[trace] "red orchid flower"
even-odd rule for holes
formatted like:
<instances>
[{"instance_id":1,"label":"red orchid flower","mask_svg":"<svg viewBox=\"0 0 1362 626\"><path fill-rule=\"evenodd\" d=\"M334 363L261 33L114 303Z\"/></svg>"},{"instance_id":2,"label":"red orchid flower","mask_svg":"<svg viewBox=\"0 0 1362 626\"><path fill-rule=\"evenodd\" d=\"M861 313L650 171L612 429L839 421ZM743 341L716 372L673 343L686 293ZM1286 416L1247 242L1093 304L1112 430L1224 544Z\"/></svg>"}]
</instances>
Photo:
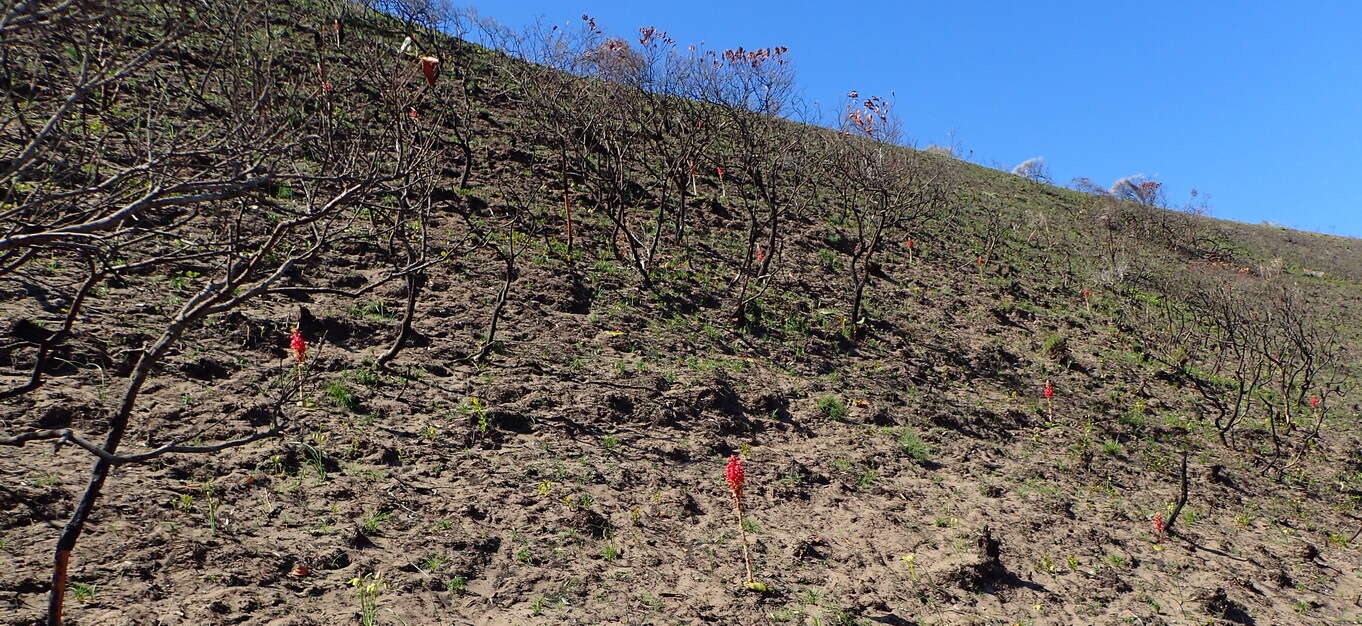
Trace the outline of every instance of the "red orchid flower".
<instances>
[{"instance_id":1,"label":"red orchid flower","mask_svg":"<svg viewBox=\"0 0 1362 626\"><path fill-rule=\"evenodd\" d=\"M738 528L743 550L743 559L746 572L745 586L755 591L764 591L769 590L766 586L756 583L753 577L753 570L746 532L743 522L743 501L742 492L745 476L744 466L738 454L731 454L725 469L725 478L733 496L734 508L738 523Z\"/></svg>"},{"instance_id":2,"label":"red orchid flower","mask_svg":"<svg viewBox=\"0 0 1362 626\"><path fill-rule=\"evenodd\" d=\"M292 331L290 339L290 349L299 366L305 362L307 348L307 344L305 339L299 328L295 327Z\"/></svg>"},{"instance_id":3,"label":"red orchid flower","mask_svg":"<svg viewBox=\"0 0 1362 626\"><path fill-rule=\"evenodd\" d=\"M1043 394L1044 398L1048 400L1052 398L1055 392L1053 387L1052 382L1047 380L1044 387Z\"/></svg>"},{"instance_id":4,"label":"red orchid flower","mask_svg":"<svg viewBox=\"0 0 1362 626\"><path fill-rule=\"evenodd\" d=\"M1320 400L1317 396L1312 396L1309 401L1311 407L1316 408L1320 405Z\"/></svg>"},{"instance_id":5,"label":"red orchid flower","mask_svg":"<svg viewBox=\"0 0 1362 626\"><path fill-rule=\"evenodd\" d=\"M736 497L741 498L741 494L745 478L745 470L739 455L733 453L729 459L726 467L725 476L729 487Z\"/></svg>"},{"instance_id":6,"label":"red orchid flower","mask_svg":"<svg viewBox=\"0 0 1362 626\"><path fill-rule=\"evenodd\" d=\"M1166 530L1166 525L1161 512L1156 512L1152 519L1153 527L1157 535L1162 536Z\"/></svg>"}]
</instances>

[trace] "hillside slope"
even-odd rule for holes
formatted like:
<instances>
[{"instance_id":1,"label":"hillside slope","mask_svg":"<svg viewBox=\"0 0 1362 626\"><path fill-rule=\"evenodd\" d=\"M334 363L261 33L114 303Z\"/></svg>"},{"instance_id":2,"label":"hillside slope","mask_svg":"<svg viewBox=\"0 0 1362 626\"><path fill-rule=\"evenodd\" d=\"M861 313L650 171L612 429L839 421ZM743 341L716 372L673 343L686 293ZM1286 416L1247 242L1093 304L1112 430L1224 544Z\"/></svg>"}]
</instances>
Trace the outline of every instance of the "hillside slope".
<instances>
[{"instance_id":1,"label":"hillside slope","mask_svg":"<svg viewBox=\"0 0 1362 626\"><path fill-rule=\"evenodd\" d=\"M1219 222L1046 185L938 155L894 149L908 204L945 185L929 211L896 213L873 239L875 186L846 163L877 139L660 98L635 105L625 86L546 71L348 3L246 1L229 6L122 2L102 15L71 10L6 25L4 85L15 118L0 128L5 191L0 208L0 390L0 437L55 432L0 448L1 625L42 623L57 539L86 489L94 456L57 432L67 428L97 442L125 415L118 455L272 435L209 454L175 452L113 466L71 557L67 624L312 624L357 622L368 611L377 624L1028 624L1355 623L1361 618L1357 508L1362 489L1356 386L1362 283L1356 240ZM1302 320L1297 349L1266 333L1250 364L1265 382L1247 394L1254 409L1229 422L1213 405L1244 380L1207 310L1254 328ZM687 132L613 131L600 103L627 103L639 117L663 108L726 129L692 151ZM761 593L746 589L742 542L723 467L735 452L746 462L744 533ZM741 123L756 126L780 154L744 155ZM583 97L566 137L549 120L572 93ZM442 65L428 80L417 56L396 52L406 37ZM1156 533L1153 516L1170 520L1184 479L1189 488L1171 533ZM294 326L309 344L301 366L289 350ZM1321 369L1271 387L1306 359ZM866 290L862 309L850 314L858 275ZM668 176L685 165L695 170L672 188Z\"/></svg>"}]
</instances>

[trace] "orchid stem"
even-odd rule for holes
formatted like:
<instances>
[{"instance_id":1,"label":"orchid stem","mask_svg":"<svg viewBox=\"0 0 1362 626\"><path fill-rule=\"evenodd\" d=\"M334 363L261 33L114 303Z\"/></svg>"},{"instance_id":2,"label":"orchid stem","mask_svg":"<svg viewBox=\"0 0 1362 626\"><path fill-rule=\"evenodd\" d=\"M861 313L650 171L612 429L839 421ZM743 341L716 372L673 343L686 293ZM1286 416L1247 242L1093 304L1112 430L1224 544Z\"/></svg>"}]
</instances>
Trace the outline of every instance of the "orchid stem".
<instances>
[{"instance_id":1,"label":"orchid stem","mask_svg":"<svg viewBox=\"0 0 1362 626\"><path fill-rule=\"evenodd\" d=\"M739 493L735 491L733 493L743 552L744 563L746 572L746 583L753 583L754 580L748 540L746 536L744 524L741 497Z\"/></svg>"}]
</instances>

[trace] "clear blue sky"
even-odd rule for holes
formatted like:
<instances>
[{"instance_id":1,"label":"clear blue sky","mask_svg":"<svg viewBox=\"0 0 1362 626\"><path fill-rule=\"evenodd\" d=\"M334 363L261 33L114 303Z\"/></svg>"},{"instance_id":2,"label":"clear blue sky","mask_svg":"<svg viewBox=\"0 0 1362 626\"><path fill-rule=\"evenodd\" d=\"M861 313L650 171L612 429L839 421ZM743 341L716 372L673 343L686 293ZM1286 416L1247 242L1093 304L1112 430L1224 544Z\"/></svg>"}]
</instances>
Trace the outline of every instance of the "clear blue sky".
<instances>
[{"instance_id":1,"label":"clear blue sky","mask_svg":"<svg viewBox=\"0 0 1362 626\"><path fill-rule=\"evenodd\" d=\"M944 2L869 0L842 2L709 1L661 2L610 0L486 0L470 3L482 14L517 29L538 19L576 27L583 12L594 16L609 33L632 36L639 26L658 26L683 45L703 42L710 48L788 46L804 97L836 111L848 89L867 95L892 93L909 136L918 145L957 143L975 162L1007 168L1030 157L1044 156L1058 184L1083 175L1105 185L1122 176L1143 173L1165 183L1169 201L1180 203L1192 187L1210 195L1212 216L1254 223L1268 220L1300 229L1362 237L1362 1L1296 2Z\"/></svg>"}]
</instances>

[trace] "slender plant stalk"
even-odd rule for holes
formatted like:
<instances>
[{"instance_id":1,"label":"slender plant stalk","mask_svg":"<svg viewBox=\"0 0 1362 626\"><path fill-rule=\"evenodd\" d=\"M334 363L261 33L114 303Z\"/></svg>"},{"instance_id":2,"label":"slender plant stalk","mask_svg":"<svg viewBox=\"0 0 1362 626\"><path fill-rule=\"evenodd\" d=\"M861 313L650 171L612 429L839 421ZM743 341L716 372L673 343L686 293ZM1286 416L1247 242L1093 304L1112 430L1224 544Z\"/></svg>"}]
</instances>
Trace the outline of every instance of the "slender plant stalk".
<instances>
[{"instance_id":1,"label":"slender plant stalk","mask_svg":"<svg viewBox=\"0 0 1362 626\"><path fill-rule=\"evenodd\" d=\"M560 149L560 172L563 188L563 196L566 236L567 241L566 246L567 254L570 263L572 257L574 234L572 214L571 188L568 174L566 150Z\"/></svg>"},{"instance_id":2,"label":"slender plant stalk","mask_svg":"<svg viewBox=\"0 0 1362 626\"><path fill-rule=\"evenodd\" d=\"M746 572L746 583L754 583L753 571L749 548L749 543L745 532L743 510L741 498L737 493L734 493L735 511L737 516L743 552L744 561Z\"/></svg>"},{"instance_id":3,"label":"slender plant stalk","mask_svg":"<svg viewBox=\"0 0 1362 626\"><path fill-rule=\"evenodd\" d=\"M1187 471L1188 461L1188 453L1185 449L1182 453L1180 476L1180 493L1179 498L1170 514L1165 528L1165 532L1171 535L1174 533L1174 526L1182 509L1188 500L1188 493L1189 483Z\"/></svg>"}]
</instances>

